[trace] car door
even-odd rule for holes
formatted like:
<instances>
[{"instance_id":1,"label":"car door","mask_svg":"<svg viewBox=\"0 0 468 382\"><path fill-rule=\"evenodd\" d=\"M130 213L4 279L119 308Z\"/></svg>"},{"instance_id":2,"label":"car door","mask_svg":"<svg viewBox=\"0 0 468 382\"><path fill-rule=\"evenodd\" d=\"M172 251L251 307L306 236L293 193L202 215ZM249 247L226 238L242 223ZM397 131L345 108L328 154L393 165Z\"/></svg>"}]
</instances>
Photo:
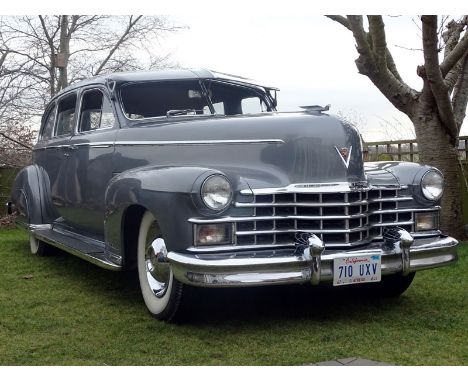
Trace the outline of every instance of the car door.
<instances>
[{"instance_id":1,"label":"car door","mask_svg":"<svg viewBox=\"0 0 468 382\"><path fill-rule=\"evenodd\" d=\"M46 179L46 193L50 197L49 201L52 209L51 214L54 219L61 218L66 211L68 204L66 189L66 184L67 168L69 153L71 133L75 124L75 117L77 96L76 92L69 92L60 97L54 104L50 106L46 114L37 146L35 148L34 155L36 164L41 167Z\"/></svg>"},{"instance_id":2,"label":"car door","mask_svg":"<svg viewBox=\"0 0 468 382\"><path fill-rule=\"evenodd\" d=\"M117 124L112 104L104 87L95 86L82 89L80 96L79 109L75 133L70 140L70 149L67 168L66 190L68 207L64 217L68 224L77 230L101 237L104 231L105 197L105 191L113 172L113 162L114 144Z\"/></svg>"}]
</instances>

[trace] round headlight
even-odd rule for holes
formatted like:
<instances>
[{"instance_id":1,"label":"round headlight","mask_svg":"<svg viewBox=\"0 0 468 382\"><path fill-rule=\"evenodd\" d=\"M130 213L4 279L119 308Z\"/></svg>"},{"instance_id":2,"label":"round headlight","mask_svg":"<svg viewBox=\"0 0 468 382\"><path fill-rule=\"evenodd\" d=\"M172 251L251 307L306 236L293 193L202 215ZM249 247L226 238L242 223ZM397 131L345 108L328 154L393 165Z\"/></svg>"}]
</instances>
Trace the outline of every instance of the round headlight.
<instances>
[{"instance_id":1,"label":"round headlight","mask_svg":"<svg viewBox=\"0 0 468 382\"><path fill-rule=\"evenodd\" d=\"M433 170L429 170L423 177L421 181L421 188L424 196L428 199L432 201L438 200L442 196L444 185L444 180L442 175L440 172Z\"/></svg>"},{"instance_id":2,"label":"round headlight","mask_svg":"<svg viewBox=\"0 0 468 382\"><path fill-rule=\"evenodd\" d=\"M231 201L232 197L232 189L230 184L228 180L222 175L210 175L203 183L201 189L201 196L203 201L208 208L215 210L221 210L225 208Z\"/></svg>"}]
</instances>

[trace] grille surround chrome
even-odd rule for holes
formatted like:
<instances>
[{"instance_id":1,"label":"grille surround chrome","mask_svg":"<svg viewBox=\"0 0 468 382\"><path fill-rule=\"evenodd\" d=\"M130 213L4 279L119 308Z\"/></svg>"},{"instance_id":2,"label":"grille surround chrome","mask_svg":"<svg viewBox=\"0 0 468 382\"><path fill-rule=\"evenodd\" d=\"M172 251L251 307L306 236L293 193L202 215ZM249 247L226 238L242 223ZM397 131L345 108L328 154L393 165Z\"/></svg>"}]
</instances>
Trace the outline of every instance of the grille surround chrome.
<instances>
[{"instance_id":1,"label":"grille surround chrome","mask_svg":"<svg viewBox=\"0 0 468 382\"><path fill-rule=\"evenodd\" d=\"M425 208L415 208L399 207L400 203L414 200L411 196L400 194L406 187L392 187L351 189L347 184L328 184L324 187L317 186L309 187L293 185L279 189L242 190L240 195L249 195L253 199L249 202L235 202L236 215L211 219L188 219L191 223L200 224L230 222L233 224L234 248L238 250L244 250L294 247L294 234L301 232L308 232L317 235L325 244L325 248L352 248L367 244L375 240L381 240L383 227L398 226L414 232L414 213L422 211L438 211L441 207ZM314 211L316 214L308 214L307 211ZM198 247L190 249L203 249Z\"/></svg>"}]
</instances>

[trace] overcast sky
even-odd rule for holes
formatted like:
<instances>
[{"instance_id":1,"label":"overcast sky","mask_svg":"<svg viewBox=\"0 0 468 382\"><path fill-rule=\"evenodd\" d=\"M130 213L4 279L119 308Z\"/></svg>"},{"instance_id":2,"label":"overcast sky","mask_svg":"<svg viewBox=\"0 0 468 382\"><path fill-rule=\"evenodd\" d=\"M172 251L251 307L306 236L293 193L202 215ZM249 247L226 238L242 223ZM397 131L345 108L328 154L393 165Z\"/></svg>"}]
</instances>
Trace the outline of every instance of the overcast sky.
<instances>
[{"instance_id":1,"label":"overcast sky","mask_svg":"<svg viewBox=\"0 0 468 382\"><path fill-rule=\"evenodd\" d=\"M279 87L279 111L296 110L300 105L332 104L331 113L342 113L358 124L366 140L399 139L412 136L411 123L405 115L396 110L365 76L358 74L354 61L358 57L351 33L340 25L322 16L306 11L288 12L284 14L238 13L227 12L214 15L206 14L185 14L172 16L173 21L189 27L161 41L161 48L170 50L174 60L184 67L203 67L259 80L267 85ZM384 17L388 45L404 80L415 89L420 90L423 82L416 74L416 68L422 61L421 42L418 16ZM466 122L462 133L468 134ZM391 131L390 125L397 126L397 130Z\"/></svg>"},{"instance_id":2,"label":"overcast sky","mask_svg":"<svg viewBox=\"0 0 468 382\"><path fill-rule=\"evenodd\" d=\"M135 13L167 15L175 24L188 26L177 33L163 38L153 46L163 54L172 53L172 60L187 68L202 67L255 79L268 85L280 87L278 110L283 111L297 109L300 105L331 104L331 113L340 113L357 124L367 141L412 137L411 123L405 115L397 111L375 87L367 77L358 74L354 62L357 56L351 32L320 14L358 14L362 13L392 15L458 13L466 12L466 2L460 1L444 2L433 0L416 1L394 0L389 2L328 0L324 2L300 0L226 0L176 0L151 2L139 0L124 3L113 0L82 0L78 3L65 3L60 0L24 0L15 4L9 3L2 5L2 12L13 14L62 13L67 14L131 14ZM416 74L416 67L422 63L421 42L418 17L412 16L386 17L385 18L387 41L403 79L413 88L420 90L423 82ZM468 135L468 123L464 122L461 134Z\"/></svg>"}]
</instances>

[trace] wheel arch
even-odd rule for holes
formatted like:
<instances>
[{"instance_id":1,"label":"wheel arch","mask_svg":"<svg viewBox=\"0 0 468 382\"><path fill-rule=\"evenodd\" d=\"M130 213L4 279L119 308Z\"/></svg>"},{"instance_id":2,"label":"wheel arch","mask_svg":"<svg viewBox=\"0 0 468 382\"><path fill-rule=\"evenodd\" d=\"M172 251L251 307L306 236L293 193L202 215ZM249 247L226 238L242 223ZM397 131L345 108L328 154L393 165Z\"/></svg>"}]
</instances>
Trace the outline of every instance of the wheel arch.
<instances>
[{"instance_id":1,"label":"wheel arch","mask_svg":"<svg viewBox=\"0 0 468 382\"><path fill-rule=\"evenodd\" d=\"M125 270L132 270L136 269L137 263L137 259L138 239L140 224L144 214L148 209L141 205L137 204L132 204L125 209L122 219L121 236L121 246L122 250L121 254L122 258L122 265Z\"/></svg>"},{"instance_id":2,"label":"wheel arch","mask_svg":"<svg viewBox=\"0 0 468 382\"><path fill-rule=\"evenodd\" d=\"M47 206L46 196L45 194L47 187L40 167L36 165L29 165L21 170L16 176L11 191L12 213L17 214L17 222L21 225L29 226L30 225L44 224L49 222L48 215L46 210Z\"/></svg>"}]
</instances>

